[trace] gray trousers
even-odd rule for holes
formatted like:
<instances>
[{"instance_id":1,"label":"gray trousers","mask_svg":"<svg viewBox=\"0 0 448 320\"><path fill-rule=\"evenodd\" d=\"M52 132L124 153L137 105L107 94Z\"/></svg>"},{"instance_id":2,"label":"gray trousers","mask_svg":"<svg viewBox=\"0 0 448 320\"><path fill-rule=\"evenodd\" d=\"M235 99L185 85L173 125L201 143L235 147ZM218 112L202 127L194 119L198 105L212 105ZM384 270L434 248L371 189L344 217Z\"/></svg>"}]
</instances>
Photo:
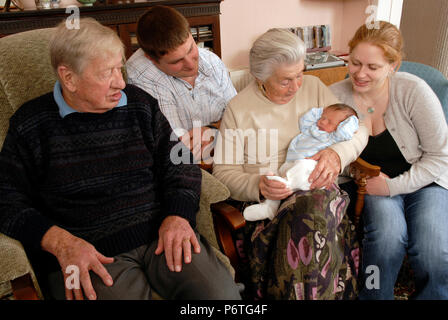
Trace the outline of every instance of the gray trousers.
<instances>
[{"instance_id":1,"label":"gray trousers","mask_svg":"<svg viewBox=\"0 0 448 320\"><path fill-rule=\"evenodd\" d=\"M188 264L183 263L182 272L173 272L168 269L164 253L158 256L154 254L157 244L157 240L148 245L144 245L125 253L115 256L113 263L104 265L114 281L113 286L109 287L104 284L101 278L94 273L90 272L93 287L99 300L150 300L154 298L153 294L154 290L160 297L170 300L205 300L209 299L222 300L237 300L241 299L239 291L228 269L215 255L212 248L205 239L201 239L200 235L196 233L201 247L201 252L198 254L192 253L192 261ZM52 298L59 299L65 299L64 281L61 271L52 273L48 277L48 287Z\"/></svg>"}]
</instances>

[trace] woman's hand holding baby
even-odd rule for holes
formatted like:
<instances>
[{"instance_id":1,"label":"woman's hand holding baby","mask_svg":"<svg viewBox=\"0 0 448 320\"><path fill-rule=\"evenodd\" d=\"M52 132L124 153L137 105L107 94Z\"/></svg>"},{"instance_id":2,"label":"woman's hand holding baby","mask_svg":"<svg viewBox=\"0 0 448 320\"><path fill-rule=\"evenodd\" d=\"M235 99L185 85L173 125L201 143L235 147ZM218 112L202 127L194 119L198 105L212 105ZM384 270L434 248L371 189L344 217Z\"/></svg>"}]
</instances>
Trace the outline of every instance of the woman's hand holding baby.
<instances>
[{"instance_id":1,"label":"woman's hand holding baby","mask_svg":"<svg viewBox=\"0 0 448 320\"><path fill-rule=\"evenodd\" d=\"M275 180L271 180L266 177L269 176L274 176L273 172L266 175L261 175L260 177L259 188L260 192L266 199L275 200L281 200L286 198L294 192L289 188L282 182Z\"/></svg>"},{"instance_id":2,"label":"woman's hand holding baby","mask_svg":"<svg viewBox=\"0 0 448 320\"><path fill-rule=\"evenodd\" d=\"M318 162L314 170L310 175L309 180L311 184L310 189L318 189L324 187L328 189L336 180L340 172L341 166L339 155L335 151L330 148L328 148L318 152L313 156L309 158L318 161Z\"/></svg>"}]
</instances>

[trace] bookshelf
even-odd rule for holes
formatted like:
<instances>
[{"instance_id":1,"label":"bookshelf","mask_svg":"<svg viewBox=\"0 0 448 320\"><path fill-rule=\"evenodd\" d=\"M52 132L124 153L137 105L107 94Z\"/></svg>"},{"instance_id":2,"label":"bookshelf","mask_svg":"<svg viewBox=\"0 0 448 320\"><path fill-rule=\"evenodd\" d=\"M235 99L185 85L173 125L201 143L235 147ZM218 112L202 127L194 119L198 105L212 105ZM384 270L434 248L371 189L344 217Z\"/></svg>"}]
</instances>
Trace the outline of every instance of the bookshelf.
<instances>
[{"instance_id":1,"label":"bookshelf","mask_svg":"<svg viewBox=\"0 0 448 320\"><path fill-rule=\"evenodd\" d=\"M200 48L201 47L206 47L221 57L220 29L219 16L217 15L208 15L204 16L200 16L186 17L189 22L193 37ZM139 48L136 35L137 23L129 23L127 24L122 24L118 25L118 33L124 44L126 49L126 57L128 58ZM200 32L200 30L209 30L206 34Z\"/></svg>"},{"instance_id":2,"label":"bookshelf","mask_svg":"<svg viewBox=\"0 0 448 320\"><path fill-rule=\"evenodd\" d=\"M209 50L213 51L213 37L212 26L210 25L200 25L202 26L197 26L191 27L191 32L194 39L198 45L198 47L205 48Z\"/></svg>"},{"instance_id":3,"label":"bookshelf","mask_svg":"<svg viewBox=\"0 0 448 320\"><path fill-rule=\"evenodd\" d=\"M206 17L194 17L188 18L192 30L193 37L200 47L204 47L209 49L219 56L221 57L220 27L219 16L210 16Z\"/></svg>"},{"instance_id":4,"label":"bookshelf","mask_svg":"<svg viewBox=\"0 0 448 320\"><path fill-rule=\"evenodd\" d=\"M138 47L136 36L136 25L138 18L152 6L159 4L170 6L182 13L188 20L193 31L197 31L195 39L199 46L203 46L209 48L216 54L221 57L220 22L219 17L221 0L150 0L139 2L135 2L131 0L127 2L112 0L97 0L93 6L79 6L81 17L92 17L116 31L122 40L125 46L127 59ZM0 37L33 29L53 27L71 14L65 12L65 8L61 7L56 9L38 10L26 10L20 11L16 9L9 12L0 12ZM209 30L205 34L204 30Z\"/></svg>"}]
</instances>

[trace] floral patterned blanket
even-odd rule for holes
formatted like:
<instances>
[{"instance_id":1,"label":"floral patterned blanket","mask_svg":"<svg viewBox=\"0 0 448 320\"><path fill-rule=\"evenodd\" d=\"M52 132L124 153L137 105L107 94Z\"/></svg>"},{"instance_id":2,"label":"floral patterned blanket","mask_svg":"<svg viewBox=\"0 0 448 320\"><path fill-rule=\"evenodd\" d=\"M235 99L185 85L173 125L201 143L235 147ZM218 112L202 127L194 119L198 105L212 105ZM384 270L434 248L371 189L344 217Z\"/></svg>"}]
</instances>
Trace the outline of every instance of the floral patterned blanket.
<instances>
[{"instance_id":1,"label":"floral patterned blanket","mask_svg":"<svg viewBox=\"0 0 448 320\"><path fill-rule=\"evenodd\" d=\"M244 274L242 278L246 286L246 296L251 299L282 299L293 300L316 299L354 299L357 295L357 279L359 264L359 245L355 236L355 229L345 213L349 202L349 195L334 185L330 190L297 191L282 203L275 218L271 221L267 220L252 222L247 222L243 232L237 236L237 246L244 268L240 271ZM250 203L243 203L239 209L243 210Z\"/></svg>"}]
</instances>

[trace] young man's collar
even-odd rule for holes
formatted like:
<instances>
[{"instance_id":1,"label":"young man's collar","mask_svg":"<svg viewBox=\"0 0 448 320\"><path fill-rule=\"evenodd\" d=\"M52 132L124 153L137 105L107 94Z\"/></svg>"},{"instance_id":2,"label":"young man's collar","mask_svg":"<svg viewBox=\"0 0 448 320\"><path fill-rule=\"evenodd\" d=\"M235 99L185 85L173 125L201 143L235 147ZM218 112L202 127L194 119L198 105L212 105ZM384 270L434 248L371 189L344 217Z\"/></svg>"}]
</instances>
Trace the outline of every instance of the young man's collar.
<instances>
[{"instance_id":1,"label":"young man's collar","mask_svg":"<svg viewBox=\"0 0 448 320\"><path fill-rule=\"evenodd\" d=\"M204 50L204 51L207 49L198 48L199 52L199 57L198 66L199 72L203 74L208 77L209 76L211 76L212 68L211 64L202 56L201 51Z\"/></svg>"}]
</instances>

